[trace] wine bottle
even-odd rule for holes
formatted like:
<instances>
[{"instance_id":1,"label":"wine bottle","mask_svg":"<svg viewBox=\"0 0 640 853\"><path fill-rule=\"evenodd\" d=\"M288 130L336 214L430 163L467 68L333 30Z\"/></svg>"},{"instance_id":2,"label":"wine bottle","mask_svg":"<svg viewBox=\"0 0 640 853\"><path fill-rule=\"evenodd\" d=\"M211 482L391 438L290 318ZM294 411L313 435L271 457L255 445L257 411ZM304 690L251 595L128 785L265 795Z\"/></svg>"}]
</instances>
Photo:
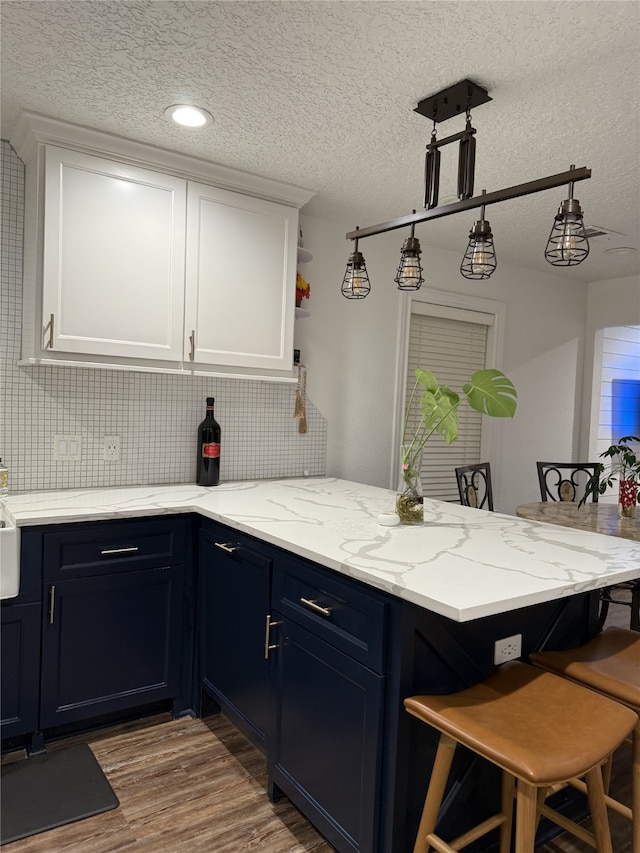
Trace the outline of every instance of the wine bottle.
<instances>
[{"instance_id":1,"label":"wine bottle","mask_svg":"<svg viewBox=\"0 0 640 853\"><path fill-rule=\"evenodd\" d=\"M197 435L198 452L197 461L197 484L204 486L215 486L219 484L220 450L221 427L214 417L214 398L209 396L206 400L206 417L199 425Z\"/></svg>"}]
</instances>

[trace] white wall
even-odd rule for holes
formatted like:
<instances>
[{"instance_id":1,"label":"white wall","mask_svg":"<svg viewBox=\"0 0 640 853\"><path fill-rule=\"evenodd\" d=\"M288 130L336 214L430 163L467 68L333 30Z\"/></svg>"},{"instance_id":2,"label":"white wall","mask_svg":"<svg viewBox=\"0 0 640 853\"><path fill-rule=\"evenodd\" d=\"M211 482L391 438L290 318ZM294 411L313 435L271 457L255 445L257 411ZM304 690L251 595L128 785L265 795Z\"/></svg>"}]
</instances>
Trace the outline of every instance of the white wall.
<instances>
[{"instance_id":1,"label":"white wall","mask_svg":"<svg viewBox=\"0 0 640 853\"><path fill-rule=\"evenodd\" d=\"M303 270L311 284L310 317L296 325L296 343L309 370L309 393L328 423L327 474L387 487L395 484L390 468L398 320L404 295L397 291L393 279L404 235L397 231L363 240L359 246L366 260L373 290L365 300L346 300L339 291L351 245L344 237L355 223L331 223L302 215L301 222L306 246L315 257ZM500 457L490 460L495 473L496 509L513 514L516 504L539 499L535 462L539 459L552 460L575 459L582 389L588 288L586 284L499 263L493 278L483 282L466 281L459 273L460 257L448 251L428 247L421 233L426 286L502 301L507 305L503 368L519 391L519 408L513 421L497 422Z\"/></svg>"}]
</instances>

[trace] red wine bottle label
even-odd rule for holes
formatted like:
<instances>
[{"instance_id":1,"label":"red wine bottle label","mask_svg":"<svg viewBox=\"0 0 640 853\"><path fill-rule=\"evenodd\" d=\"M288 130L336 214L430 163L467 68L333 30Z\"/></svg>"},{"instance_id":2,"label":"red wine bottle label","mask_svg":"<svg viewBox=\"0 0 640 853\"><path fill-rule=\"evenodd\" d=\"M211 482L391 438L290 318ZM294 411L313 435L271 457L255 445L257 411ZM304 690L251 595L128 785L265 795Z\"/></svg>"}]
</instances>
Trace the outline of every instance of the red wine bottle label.
<instances>
[{"instance_id":1,"label":"red wine bottle label","mask_svg":"<svg viewBox=\"0 0 640 853\"><path fill-rule=\"evenodd\" d=\"M207 458L216 458L220 456L220 443L202 443L202 457Z\"/></svg>"}]
</instances>

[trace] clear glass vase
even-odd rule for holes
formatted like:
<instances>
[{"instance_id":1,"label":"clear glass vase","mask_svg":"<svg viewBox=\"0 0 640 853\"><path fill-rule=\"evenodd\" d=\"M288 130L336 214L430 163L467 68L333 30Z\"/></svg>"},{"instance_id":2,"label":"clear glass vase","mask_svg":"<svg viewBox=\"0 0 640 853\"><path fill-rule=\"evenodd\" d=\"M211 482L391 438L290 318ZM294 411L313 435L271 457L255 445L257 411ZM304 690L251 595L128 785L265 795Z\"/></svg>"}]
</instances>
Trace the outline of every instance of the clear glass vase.
<instances>
[{"instance_id":1,"label":"clear glass vase","mask_svg":"<svg viewBox=\"0 0 640 853\"><path fill-rule=\"evenodd\" d=\"M420 474L422 459L422 450L416 452L409 446L401 445L400 475L396 498L396 513L400 520L401 524L408 525L422 524L424 520L423 503L423 492Z\"/></svg>"},{"instance_id":2,"label":"clear glass vase","mask_svg":"<svg viewBox=\"0 0 640 853\"><path fill-rule=\"evenodd\" d=\"M635 480L620 480L619 485L618 518L634 518L637 499L638 482Z\"/></svg>"}]
</instances>

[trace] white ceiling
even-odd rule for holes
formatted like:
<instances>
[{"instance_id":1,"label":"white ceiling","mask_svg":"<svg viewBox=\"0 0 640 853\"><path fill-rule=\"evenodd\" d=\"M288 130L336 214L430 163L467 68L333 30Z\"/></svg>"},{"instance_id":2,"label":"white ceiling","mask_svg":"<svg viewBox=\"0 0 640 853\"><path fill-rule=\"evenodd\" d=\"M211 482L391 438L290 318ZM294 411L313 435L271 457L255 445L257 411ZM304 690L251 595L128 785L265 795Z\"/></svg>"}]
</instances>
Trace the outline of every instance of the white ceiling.
<instances>
[{"instance_id":1,"label":"white ceiling","mask_svg":"<svg viewBox=\"0 0 640 853\"><path fill-rule=\"evenodd\" d=\"M640 253L612 257L603 250L623 246L640 247L640 4L635 0L567 0L563 2L458 0L392 0L388 2L337 0L158 2L119 0L3 0L0 7L2 60L2 137L10 139L18 115L24 108L308 188L317 194L302 212L346 223L349 230L393 219L422 206L424 153L432 124L412 111L420 100L466 77L487 88L493 100L472 112L477 144L475 194L485 187L489 192L567 170L571 164L592 168L592 179L575 185L587 226L598 226L622 235L592 240L590 257L579 267L560 271L573 279L596 280L639 274ZM542 255L554 214L567 192L561 188L488 207L499 259L546 272L554 272ZM422 245L440 245L462 253L476 210L417 226ZM164 108L176 102L196 103L213 113L214 123L200 130L181 129L163 116ZM456 146L444 148L440 200L455 196ZM438 125L439 138L463 129L463 116Z\"/></svg>"}]
</instances>

